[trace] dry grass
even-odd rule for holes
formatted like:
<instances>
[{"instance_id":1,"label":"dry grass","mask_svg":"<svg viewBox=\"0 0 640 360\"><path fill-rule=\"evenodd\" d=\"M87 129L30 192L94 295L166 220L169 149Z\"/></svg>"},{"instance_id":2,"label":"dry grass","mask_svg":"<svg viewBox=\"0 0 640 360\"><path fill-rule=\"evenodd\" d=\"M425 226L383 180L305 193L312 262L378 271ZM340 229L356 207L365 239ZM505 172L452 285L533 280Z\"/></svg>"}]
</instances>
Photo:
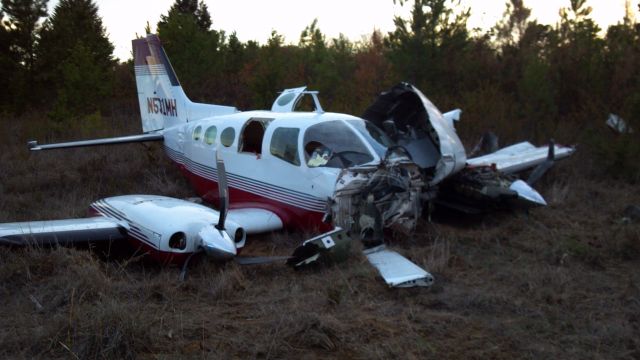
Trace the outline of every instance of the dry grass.
<instances>
[{"instance_id":1,"label":"dry grass","mask_svg":"<svg viewBox=\"0 0 640 360\"><path fill-rule=\"evenodd\" d=\"M500 213L479 218L462 218L421 224L414 238L393 239L393 247L434 273L437 284L431 289L388 289L360 254L343 263L299 271L277 265L240 267L234 263L216 264L204 261L194 264L188 280L179 284L177 268L162 268L126 253L104 259L105 249L0 249L0 358L160 358L478 358L640 358L640 225L621 223L622 213L627 204L640 204L638 188L622 183L587 179L580 166L585 160L579 152L575 157L558 165L540 186L550 205L527 213ZM0 144L0 222L82 216L91 201L107 196L131 193L152 193L180 197L194 196L186 184L156 146L132 145L28 154L24 142L45 124L25 118L21 123L4 121ZM305 234L276 234L251 239L245 253L286 255ZM136 133L137 124L119 120L94 130L93 136ZM80 134L67 134L69 140Z\"/></svg>"}]
</instances>

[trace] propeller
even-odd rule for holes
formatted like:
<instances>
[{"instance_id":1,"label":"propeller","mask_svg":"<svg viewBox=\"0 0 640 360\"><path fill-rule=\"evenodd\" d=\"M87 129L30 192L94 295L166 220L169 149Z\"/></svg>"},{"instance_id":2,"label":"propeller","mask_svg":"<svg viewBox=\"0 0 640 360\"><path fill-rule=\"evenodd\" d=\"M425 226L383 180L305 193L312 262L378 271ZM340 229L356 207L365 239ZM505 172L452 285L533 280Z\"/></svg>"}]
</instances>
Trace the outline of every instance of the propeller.
<instances>
[{"instance_id":1,"label":"propeller","mask_svg":"<svg viewBox=\"0 0 640 360\"><path fill-rule=\"evenodd\" d=\"M204 227L198 232L198 236L202 241L201 245L202 249L206 252L209 257L216 258L220 260L227 260L237 256L237 246L225 227L225 223L229 206L228 189L224 162L221 158L219 148L216 154L216 158L220 201L219 218L217 224L209 225Z\"/></svg>"},{"instance_id":2,"label":"propeller","mask_svg":"<svg viewBox=\"0 0 640 360\"><path fill-rule=\"evenodd\" d=\"M543 162L538 165L532 172L527 180L527 184L531 186L537 182L554 164L555 156L555 147L554 140L550 139L548 148L548 152L547 159Z\"/></svg>"},{"instance_id":3,"label":"propeller","mask_svg":"<svg viewBox=\"0 0 640 360\"><path fill-rule=\"evenodd\" d=\"M225 222L228 210L229 205L228 186L227 182L225 165L218 148L216 152L216 159L217 171L219 194L220 211L218 223L215 227L219 230L225 230Z\"/></svg>"}]
</instances>

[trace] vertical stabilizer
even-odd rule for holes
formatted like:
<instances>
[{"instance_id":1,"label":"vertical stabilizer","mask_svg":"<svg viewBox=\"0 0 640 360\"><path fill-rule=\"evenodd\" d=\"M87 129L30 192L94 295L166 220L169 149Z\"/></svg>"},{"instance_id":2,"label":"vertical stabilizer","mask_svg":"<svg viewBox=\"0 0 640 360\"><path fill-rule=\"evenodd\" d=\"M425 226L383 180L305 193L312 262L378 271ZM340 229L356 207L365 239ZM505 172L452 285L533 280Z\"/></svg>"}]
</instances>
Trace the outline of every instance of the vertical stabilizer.
<instances>
[{"instance_id":1,"label":"vertical stabilizer","mask_svg":"<svg viewBox=\"0 0 640 360\"><path fill-rule=\"evenodd\" d=\"M132 42L137 89L143 130L144 133L165 129L183 123L207 117L232 113L237 111L235 107L194 103L190 101L184 92L172 67L157 35L149 34L146 38L134 39Z\"/></svg>"}]
</instances>

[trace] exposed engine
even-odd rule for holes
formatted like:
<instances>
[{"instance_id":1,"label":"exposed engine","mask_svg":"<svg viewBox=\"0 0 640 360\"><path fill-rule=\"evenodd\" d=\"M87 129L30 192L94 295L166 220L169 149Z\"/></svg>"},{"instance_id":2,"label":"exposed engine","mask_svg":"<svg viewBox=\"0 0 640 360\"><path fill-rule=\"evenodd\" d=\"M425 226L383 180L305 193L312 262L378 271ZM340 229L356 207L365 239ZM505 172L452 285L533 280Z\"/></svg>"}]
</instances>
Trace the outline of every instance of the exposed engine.
<instances>
[{"instance_id":1,"label":"exposed engine","mask_svg":"<svg viewBox=\"0 0 640 360\"><path fill-rule=\"evenodd\" d=\"M334 225L356 234L365 242L370 241L374 242L382 238L382 229L387 228L407 234L412 232L415 228L417 220L421 216L422 207L421 194L425 185L419 167L414 163L404 158L396 157L377 166L359 167L344 169L338 178L334 195L330 202L330 214Z\"/></svg>"}]
</instances>

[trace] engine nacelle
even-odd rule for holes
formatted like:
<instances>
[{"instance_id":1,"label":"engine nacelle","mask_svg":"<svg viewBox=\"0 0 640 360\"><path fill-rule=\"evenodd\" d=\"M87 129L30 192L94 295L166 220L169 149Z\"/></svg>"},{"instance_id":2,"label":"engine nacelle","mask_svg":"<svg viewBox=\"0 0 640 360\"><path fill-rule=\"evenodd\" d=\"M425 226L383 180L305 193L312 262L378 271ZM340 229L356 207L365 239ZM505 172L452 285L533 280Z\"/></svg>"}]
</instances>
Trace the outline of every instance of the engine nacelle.
<instances>
[{"instance_id":1,"label":"engine nacelle","mask_svg":"<svg viewBox=\"0 0 640 360\"><path fill-rule=\"evenodd\" d=\"M168 197L148 195L127 195L103 199L91 204L92 209L102 216L119 221L127 230L128 235L152 250L165 253L186 254L196 252L201 246L209 254L219 258L228 258L236 253L236 248L244 246L246 238L246 233L244 229L234 222L228 221L223 231L217 229L214 224L218 223L219 215L217 211L202 205L187 201Z\"/></svg>"},{"instance_id":2,"label":"engine nacelle","mask_svg":"<svg viewBox=\"0 0 640 360\"><path fill-rule=\"evenodd\" d=\"M235 243L237 249L244 247L246 240L246 232L244 228L238 224L228 219L225 223L225 228L227 232Z\"/></svg>"}]
</instances>

